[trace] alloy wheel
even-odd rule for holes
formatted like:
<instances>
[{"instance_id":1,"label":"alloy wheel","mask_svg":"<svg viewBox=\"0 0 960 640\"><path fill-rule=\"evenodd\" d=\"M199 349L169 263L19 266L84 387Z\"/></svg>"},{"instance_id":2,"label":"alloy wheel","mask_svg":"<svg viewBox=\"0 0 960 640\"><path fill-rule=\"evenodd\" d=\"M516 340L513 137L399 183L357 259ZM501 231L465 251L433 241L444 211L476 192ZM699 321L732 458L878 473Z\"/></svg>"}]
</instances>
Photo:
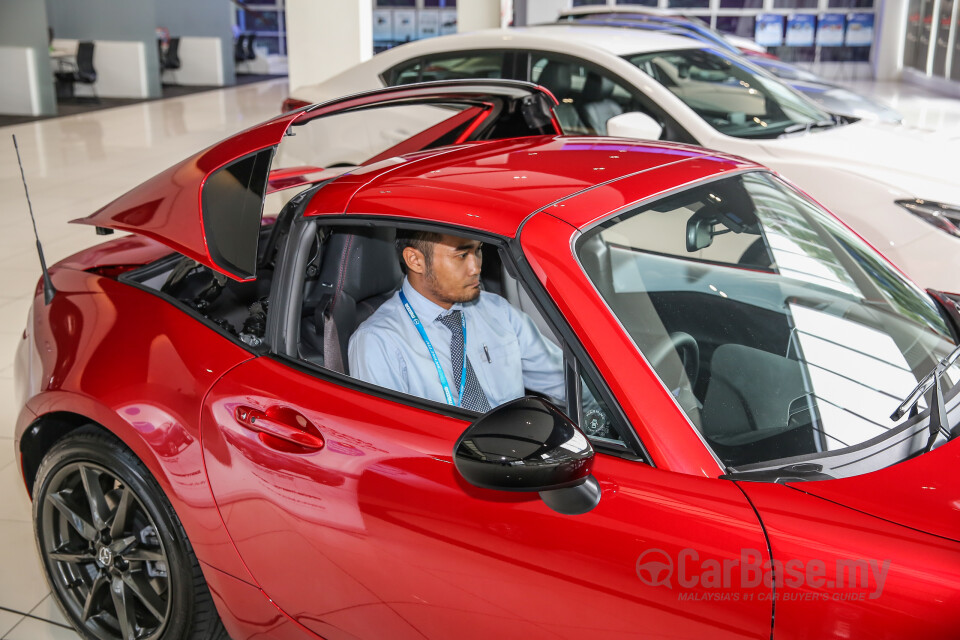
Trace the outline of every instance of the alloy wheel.
<instances>
[{"instance_id":1,"label":"alloy wheel","mask_svg":"<svg viewBox=\"0 0 960 640\"><path fill-rule=\"evenodd\" d=\"M134 491L112 472L101 466L88 462L74 462L57 469L41 497L41 550L59 600L77 622L94 637L104 639L153 640L162 634L170 614L170 584L168 559L154 520Z\"/></svg>"}]
</instances>

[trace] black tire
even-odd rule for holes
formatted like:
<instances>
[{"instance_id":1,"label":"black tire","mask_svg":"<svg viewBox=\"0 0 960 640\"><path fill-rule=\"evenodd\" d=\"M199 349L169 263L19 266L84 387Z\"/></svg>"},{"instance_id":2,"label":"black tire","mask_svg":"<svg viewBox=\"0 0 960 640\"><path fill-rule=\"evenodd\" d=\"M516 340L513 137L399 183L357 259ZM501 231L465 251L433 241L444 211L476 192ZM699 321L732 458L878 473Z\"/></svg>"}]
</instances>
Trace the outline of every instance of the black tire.
<instances>
[{"instance_id":1,"label":"black tire","mask_svg":"<svg viewBox=\"0 0 960 640\"><path fill-rule=\"evenodd\" d=\"M61 609L80 635L89 640L227 640L227 635L220 620L196 558L180 522L163 493L142 462L113 435L92 425L71 432L50 449L37 471L33 504L33 517L35 536L47 579Z\"/></svg>"}]
</instances>

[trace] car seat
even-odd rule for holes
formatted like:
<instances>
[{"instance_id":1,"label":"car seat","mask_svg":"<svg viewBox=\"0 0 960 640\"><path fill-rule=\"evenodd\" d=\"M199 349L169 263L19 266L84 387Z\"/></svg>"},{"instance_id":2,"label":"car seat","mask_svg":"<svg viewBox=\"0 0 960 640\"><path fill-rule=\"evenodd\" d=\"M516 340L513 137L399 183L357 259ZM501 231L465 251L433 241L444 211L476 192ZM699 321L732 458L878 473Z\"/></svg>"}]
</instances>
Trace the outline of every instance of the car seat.
<instances>
[{"instance_id":1,"label":"car seat","mask_svg":"<svg viewBox=\"0 0 960 640\"><path fill-rule=\"evenodd\" d=\"M340 373L349 374L347 352L349 339L358 326L399 289L403 278L395 246L395 230L391 228L352 229L348 232L334 232L325 243L316 291L320 297L313 314L314 332L307 330L301 332L301 339L310 347L323 353L323 367Z\"/></svg>"},{"instance_id":2,"label":"car seat","mask_svg":"<svg viewBox=\"0 0 960 640\"><path fill-rule=\"evenodd\" d=\"M550 90L559 103L554 109L555 114L560 123L564 133L587 133L586 128L573 103L572 90L572 70L569 64L554 61L550 61L543 68L537 80L538 84Z\"/></svg>"},{"instance_id":3,"label":"car seat","mask_svg":"<svg viewBox=\"0 0 960 640\"><path fill-rule=\"evenodd\" d=\"M621 105L610 97L615 87L613 81L594 72L590 72L585 82L580 103L578 107L579 114L584 123L598 135L607 135L606 123L609 119L624 112Z\"/></svg>"}]
</instances>

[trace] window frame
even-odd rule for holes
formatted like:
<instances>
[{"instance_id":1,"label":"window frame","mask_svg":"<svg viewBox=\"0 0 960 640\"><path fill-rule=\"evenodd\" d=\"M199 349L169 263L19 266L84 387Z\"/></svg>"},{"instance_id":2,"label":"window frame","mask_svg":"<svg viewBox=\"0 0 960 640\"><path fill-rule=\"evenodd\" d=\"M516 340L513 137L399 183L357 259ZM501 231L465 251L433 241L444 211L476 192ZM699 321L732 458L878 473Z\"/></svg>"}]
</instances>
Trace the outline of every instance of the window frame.
<instances>
[{"instance_id":1,"label":"window frame","mask_svg":"<svg viewBox=\"0 0 960 640\"><path fill-rule=\"evenodd\" d=\"M608 441L589 440L597 451L654 466L635 430L589 357L536 277L522 253L519 238L508 238L456 225L421 221L404 217L369 214L350 215L298 217L292 225L277 263L274 287L271 298L273 313L269 314L265 339L270 348L262 354L291 368L321 380L363 392L383 399L432 412L444 416L472 422L482 414L465 409L403 393L359 380L307 361L300 357L298 349L304 273L312 242L319 227L362 227L385 226L450 233L479 240L497 250L506 269L526 291L558 340L563 351L567 390L566 414L579 425L583 422L580 375L587 376L600 395L599 399L611 413L610 420L623 440L622 446ZM573 408L571 397L577 399Z\"/></svg>"},{"instance_id":2,"label":"window frame","mask_svg":"<svg viewBox=\"0 0 960 640\"><path fill-rule=\"evenodd\" d=\"M431 59L463 57L474 55L484 55L499 54L503 55L500 74L497 79L522 79L513 77L516 72L515 57L518 51L511 49L480 48L441 52L432 54L424 54L405 60L390 67L379 74L379 78L383 85L389 87L397 87L422 82L423 67ZM404 69L417 64L421 65L417 74L417 79L413 82L400 84L396 83L396 76ZM467 80L477 80L477 78L467 78Z\"/></svg>"}]
</instances>

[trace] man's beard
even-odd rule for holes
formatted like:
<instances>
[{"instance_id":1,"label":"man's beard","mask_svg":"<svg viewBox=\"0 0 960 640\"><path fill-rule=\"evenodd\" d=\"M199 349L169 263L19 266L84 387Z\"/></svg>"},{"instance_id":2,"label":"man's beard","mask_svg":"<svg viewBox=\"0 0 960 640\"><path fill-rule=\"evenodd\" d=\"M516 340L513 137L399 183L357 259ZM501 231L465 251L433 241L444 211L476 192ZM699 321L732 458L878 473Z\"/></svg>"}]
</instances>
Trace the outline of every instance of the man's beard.
<instances>
[{"instance_id":1,"label":"man's beard","mask_svg":"<svg viewBox=\"0 0 960 640\"><path fill-rule=\"evenodd\" d=\"M428 272L426 277L426 281L431 290L431 292L436 299L441 301L445 304L456 304L470 302L477 299L481 293L479 288L473 288L463 289L459 296L448 294L440 289L439 283L434 273Z\"/></svg>"}]
</instances>

